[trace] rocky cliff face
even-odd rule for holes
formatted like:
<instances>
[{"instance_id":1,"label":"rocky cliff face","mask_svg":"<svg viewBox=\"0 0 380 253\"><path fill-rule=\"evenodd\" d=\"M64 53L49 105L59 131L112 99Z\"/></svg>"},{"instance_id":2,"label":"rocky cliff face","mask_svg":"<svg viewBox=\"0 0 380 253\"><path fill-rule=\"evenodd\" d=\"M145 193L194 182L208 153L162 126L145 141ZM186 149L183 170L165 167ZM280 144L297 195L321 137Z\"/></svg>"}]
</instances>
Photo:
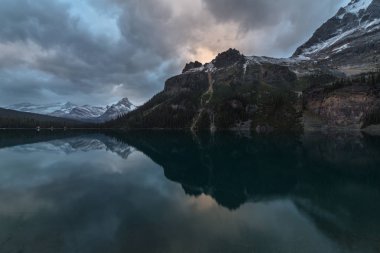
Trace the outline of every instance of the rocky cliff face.
<instances>
[{"instance_id":1,"label":"rocky cliff face","mask_svg":"<svg viewBox=\"0 0 380 253\"><path fill-rule=\"evenodd\" d=\"M367 125L377 124L374 113L380 112L380 90L363 83L353 83L353 84L335 89L330 89L322 87L314 88L307 91L305 95L305 109L314 114L320 116L325 123L322 127L333 128L340 128L359 129L369 126Z\"/></svg>"},{"instance_id":2,"label":"rocky cliff face","mask_svg":"<svg viewBox=\"0 0 380 253\"><path fill-rule=\"evenodd\" d=\"M174 95L178 93L190 92L195 91L203 91L207 89L208 87L208 78L206 73L204 72L195 72L189 73L185 72L184 74L173 77L167 80L165 84L164 92L168 94L172 94Z\"/></svg>"}]
</instances>

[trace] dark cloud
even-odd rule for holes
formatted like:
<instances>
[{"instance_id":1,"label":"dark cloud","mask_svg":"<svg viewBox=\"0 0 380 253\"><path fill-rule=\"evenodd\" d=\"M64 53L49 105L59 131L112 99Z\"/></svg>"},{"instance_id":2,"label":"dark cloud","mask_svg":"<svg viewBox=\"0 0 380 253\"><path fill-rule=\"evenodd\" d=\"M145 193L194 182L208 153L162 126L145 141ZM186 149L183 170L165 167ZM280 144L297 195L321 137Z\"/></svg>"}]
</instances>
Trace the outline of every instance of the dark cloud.
<instances>
[{"instance_id":1,"label":"dark cloud","mask_svg":"<svg viewBox=\"0 0 380 253\"><path fill-rule=\"evenodd\" d=\"M336 11L339 2L330 0L313 1L309 0L270 1L258 0L196 0L192 1L182 0L96 0L92 1L56 0L1 0L0 5L0 82L1 88L0 105L6 105L14 102L59 100L80 103L101 104L110 103L126 95L133 101L141 103L160 90L166 78L179 72L186 61L198 59L202 61L208 61L217 53L229 47L238 48L247 54L264 54L272 56L280 56L289 55L299 43L311 35L313 30Z\"/></svg>"},{"instance_id":2,"label":"dark cloud","mask_svg":"<svg viewBox=\"0 0 380 253\"><path fill-rule=\"evenodd\" d=\"M219 22L233 22L237 23L240 29L240 33L247 33L251 32L256 35L261 35L261 38L254 38L253 41L262 40L259 48L247 48L247 50L253 53L286 56L291 54L295 49L299 45L312 35L316 28L333 15L337 11L338 7L343 5L346 1L320 0L321 1L307 0L281 0L277 1L257 0L243 0L239 1L229 0L204 0L207 8ZM261 43L267 44L264 47Z\"/></svg>"},{"instance_id":3,"label":"dark cloud","mask_svg":"<svg viewBox=\"0 0 380 253\"><path fill-rule=\"evenodd\" d=\"M0 57L1 72L8 71L9 68L16 68L21 66L40 71L54 77L50 82L57 82L49 85L42 81L40 86L26 86L24 90L20 89L18 96L21 100L28 99L29 95L38 93L35 89L49 89L58 96L63 95L69 100L91 99L91 95L86 99L86 94L104 92L104 99L115 94L107 93L107 89L112 90L113 86L122 84L127 89L134 89L137 100L150 96L159 89L159 85L164 79L148 80L145 76L148 71L159 72L164 63L172 61L163 44L153 47L160 42L149 38L150 30L155 28L151 25L146 25L138 20L135 14L134 21L127 19L128 27L124 21L133 10L129 12L123 12L118 21L123 36L115 42L109 40L104 36L95 36L81 26L79 18L71 16L69 5L46 0L39 1L13 0L0 2L0 40L4 53L8 57ZM11 102L6 93L20 87L19 77L14 76L14 85L10 76L2 85L3 95L2 102ZM30 76L32 83L38 82L42 77L36 71L35 76ZM64 85L65 95L59 90L49 88L60 84ZM85 101L93 103L104 103L104 101ZM150 90L145 86L149 85Z\"/></svg>"}]
</instances>

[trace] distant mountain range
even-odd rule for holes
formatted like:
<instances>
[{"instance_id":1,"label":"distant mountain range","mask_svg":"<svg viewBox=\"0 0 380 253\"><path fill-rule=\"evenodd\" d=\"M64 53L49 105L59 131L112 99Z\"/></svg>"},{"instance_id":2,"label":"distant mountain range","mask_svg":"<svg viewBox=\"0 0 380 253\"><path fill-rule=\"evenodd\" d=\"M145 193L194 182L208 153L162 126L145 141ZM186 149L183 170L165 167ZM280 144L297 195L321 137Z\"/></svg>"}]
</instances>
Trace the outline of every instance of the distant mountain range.
<instances>
[{"instance_id":1,"label":"distant mountain range","mask_svg":"<svg viewBox=\"0 0 380 253\"><path fill-rule=\"evenodd\" d=\"M20 103L12 105L5 107L7 109L16 111L32 113L51 116L62 118L71 119L88 122L104 122L115 119L120 116L124 115L133 110L137 107L131 103L128 98L124 98L117 103L110 105L104 106L99 106L87 105L79 106L70 102L64 103L40 104L24 103Z\"/></svg>"}]
</instances>

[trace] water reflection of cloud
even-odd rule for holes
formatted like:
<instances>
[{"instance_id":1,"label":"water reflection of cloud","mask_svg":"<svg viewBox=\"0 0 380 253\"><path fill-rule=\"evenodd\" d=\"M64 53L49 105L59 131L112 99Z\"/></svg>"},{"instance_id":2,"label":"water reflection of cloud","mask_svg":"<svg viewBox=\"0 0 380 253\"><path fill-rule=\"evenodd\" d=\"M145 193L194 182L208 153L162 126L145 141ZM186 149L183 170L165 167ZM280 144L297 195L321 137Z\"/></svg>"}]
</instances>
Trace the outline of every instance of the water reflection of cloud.
<instances>
[{"instance_id":1,"label":"water reflection of cloud","mask_svg":"<svg viewBox=\"0 0 380 253\"><path fill-rule=\"evenodd\" d=\"M10 217L17 218L21 217L26 218L31 218L35 213L40 212L52 211L54 204L50 202L35 196L33 192L24 192L20 193L12 191L13 192L7 191L1 191L0 196L1 203L7 203L0 205L0 217Z\"/></svg>"},{"instance_id":2,"label":"water reflection of cloud","mask_svg":"<svg viewBox=\"0 0 380 253\"><path fill-rule=\"evenodd\" d=\"M203 211L204 211L208 210L212 208L216 205L218 205L214 199L212 197L202 194L202 195L195 197L190 197L187 202L189 206L190 207L196 210Z\"/></svg>"}]
</instances>

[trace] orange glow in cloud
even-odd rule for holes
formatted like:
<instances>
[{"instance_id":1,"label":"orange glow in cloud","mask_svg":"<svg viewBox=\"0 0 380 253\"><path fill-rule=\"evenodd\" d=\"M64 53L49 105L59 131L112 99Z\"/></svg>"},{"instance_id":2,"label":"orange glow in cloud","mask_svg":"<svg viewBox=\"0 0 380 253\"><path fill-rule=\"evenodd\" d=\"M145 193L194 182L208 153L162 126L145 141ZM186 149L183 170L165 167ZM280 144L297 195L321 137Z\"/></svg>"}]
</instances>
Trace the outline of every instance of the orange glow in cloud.
<instances>
[{"instance_id":1,"label":"orange glow in cloud","mask_svg":"<svg viewBox=\"0 0 380 253\"><path fill-rule=\"evenodd\" d=\"M205 63L211 62L215 57L215 55L216 53L207 48L199 48L193 51L188 51L188 52L185 56L185 58L190 60L193 61L199 61L204 64Z\"/></svg>"},{"instance_id":2,"label":"orange glow in cloud","mask_svg":"<svg viewBox=\"0 0 380 253\"><path fill-rule=\"evenodd\" d=\"M193 197L189 198L188 203L189 205L193 207L197 210L200 211L205 211L213 208L218 205L217 204L213 198L204 194L201 195L197 197Z\"/></svg>"}]
</instances>

